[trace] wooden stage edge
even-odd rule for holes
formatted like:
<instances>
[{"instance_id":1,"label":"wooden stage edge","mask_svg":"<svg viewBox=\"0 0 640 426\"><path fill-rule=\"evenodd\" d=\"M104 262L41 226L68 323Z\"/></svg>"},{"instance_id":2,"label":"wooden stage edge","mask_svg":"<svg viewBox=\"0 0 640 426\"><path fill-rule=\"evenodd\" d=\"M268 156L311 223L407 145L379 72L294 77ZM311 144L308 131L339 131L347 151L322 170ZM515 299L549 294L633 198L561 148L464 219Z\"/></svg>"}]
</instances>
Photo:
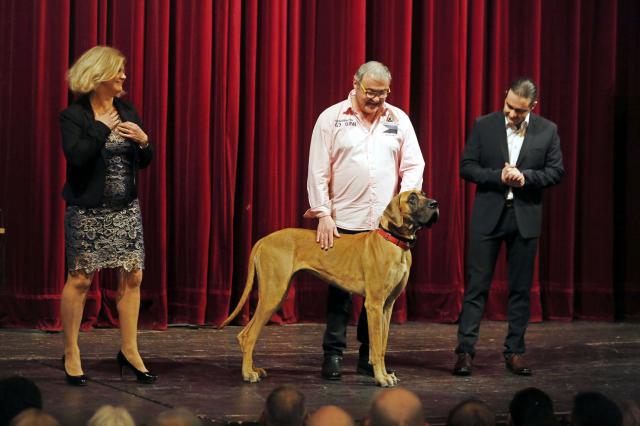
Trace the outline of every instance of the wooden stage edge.
<instances>
[{"instance_id":1,"label":"wooden stage edge","mask_svg":"<svg viewBox=\"0 0 640 426\"><path fill-rule=\"evenodd\" d=\"M81 333L80 340L84 371L90 378L89 387L79 388L66 385L61 362L62 338L61 333L47 333L30 330L1 329L0 376L21 375L34 380L43 394L44 408L65 425L84 425L99 406L106 404L126 406L138 425L148 424L158 413L174 407L185 407L193 411L207 424L251 424L258 420L266 397L275 387L285 384L297 386L305 395L308 409L312 411L323 405L334 404L343 407L359 422L366 414L371 400L379 389L371 378L355 374L358 345L354 326L348 329L348 349L344 357L344 373L342 381L325 381L320 376L323 324L298 324L281 326L272 325L265 328L255 350L255 365L267 369L268 375L260 384L243 383L240 372L241 358L235 335L242 329L234 325L221 330L210 328L172 327L165 331L140 331L139 345L148 368L160 376L155 385L139 385L132 375L120 378L115 356L119 349L119 333L117 329L99 329ZM533 369L532 377L515 376L506 370L502 358L502 345L507 325L503 322L484 321L482 325L473 375L465 378L452 376L457 325L410 322L402 325L392 325L386 365L395 370L401 385L417 393L423 402L426 418L432 426L444 424L449 410L459 401L472 397L484 400L495 410L501 423L505 423L509 403L515 392L526 387L538 387L551 395L558 416L567 416L571 409L572 399L578 391L596 390L618 401L630 399L640 402L640 325L636 323L566 322L547 322L530 325L527 334L527 358Z\"/></svg>"}]
</instances>

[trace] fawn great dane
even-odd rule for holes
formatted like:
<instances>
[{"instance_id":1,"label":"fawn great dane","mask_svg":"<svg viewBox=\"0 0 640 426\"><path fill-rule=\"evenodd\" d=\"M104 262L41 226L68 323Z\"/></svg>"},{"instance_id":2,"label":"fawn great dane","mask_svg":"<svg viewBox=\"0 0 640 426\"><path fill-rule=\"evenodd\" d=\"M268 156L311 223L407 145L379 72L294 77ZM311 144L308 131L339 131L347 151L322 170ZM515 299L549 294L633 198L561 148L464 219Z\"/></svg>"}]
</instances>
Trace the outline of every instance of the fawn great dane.
<instances>
[{"instance_id":1,"label":"fawn great dane","mask_svg":"<svg viewBox=\"0 0 640 426\"><path fill-rule=\"evenodd\" d=\"M387 373L384 362L392 310L395 301L407 284L412 260L410 249L415 243L417 231L436 222L439 214L438 203L428 198L421 190L410 190L396 195L386 208L380 221L380 228L371 232L347 235L334 239L334 247L324 251L316 241L316 230L290 228L274 232L259 240L253 247L249 259L247 280L243 293L235 309L219 327L222 328L235 318L248 299L256 276L258 280L258 302L253 317L237 336L242 352L242 376L245 381L256 382L266 375L266 370L253 366L253 352L255 344L262 329L285 298L293 275L299 270L308 270L327 282L350 292L365 296L365 307L367 311L370 346L369 361L373 368L376 383L384 387L395 386L398 381L395 375Z\"/></svg>"}]
</instances>

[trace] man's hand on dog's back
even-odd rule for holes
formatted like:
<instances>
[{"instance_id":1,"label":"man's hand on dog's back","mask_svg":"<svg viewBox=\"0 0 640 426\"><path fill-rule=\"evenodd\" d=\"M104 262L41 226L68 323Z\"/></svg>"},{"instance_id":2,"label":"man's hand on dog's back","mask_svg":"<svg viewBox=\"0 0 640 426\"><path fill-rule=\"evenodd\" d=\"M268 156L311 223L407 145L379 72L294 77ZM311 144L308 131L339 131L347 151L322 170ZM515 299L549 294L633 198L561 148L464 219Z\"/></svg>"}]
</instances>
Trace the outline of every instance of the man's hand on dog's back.
<instances>
[{"instance_id":1,"label":"man's hand on dog's back","mask_svg":"<svg viewBox=\"0 0 640 426\"><path fill-rule=\"evenodd\" d=\"M334 221L331 215L327 215L319 218L316 241L320 244L320 249L327 250L333 247L333 243L334 237L340 238L340 235L338 231Z\"/></svg>"}]
</instances>

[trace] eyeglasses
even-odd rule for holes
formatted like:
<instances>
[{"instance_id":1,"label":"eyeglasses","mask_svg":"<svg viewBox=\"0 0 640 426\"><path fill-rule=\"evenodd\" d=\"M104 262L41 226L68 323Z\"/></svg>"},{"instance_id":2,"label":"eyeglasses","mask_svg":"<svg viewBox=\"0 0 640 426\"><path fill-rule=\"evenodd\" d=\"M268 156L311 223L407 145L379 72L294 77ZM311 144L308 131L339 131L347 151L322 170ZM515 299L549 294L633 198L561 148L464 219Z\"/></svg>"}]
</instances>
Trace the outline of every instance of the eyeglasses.
<instances>
[{"instance_id":1,"label":"eyeglasses","mask_svg":"<svg viewBox=\"0 0 640 426\"><path fill-rule=\"evenodd\" d=\"M376 98L377 97L381 99L385 99L389 94L391 91L390 89L380 90L374 90L368 89L361 83L363 82L359 82L359 85L363 93L367 98L372 99Z\"/></svg>"}]
</instances>

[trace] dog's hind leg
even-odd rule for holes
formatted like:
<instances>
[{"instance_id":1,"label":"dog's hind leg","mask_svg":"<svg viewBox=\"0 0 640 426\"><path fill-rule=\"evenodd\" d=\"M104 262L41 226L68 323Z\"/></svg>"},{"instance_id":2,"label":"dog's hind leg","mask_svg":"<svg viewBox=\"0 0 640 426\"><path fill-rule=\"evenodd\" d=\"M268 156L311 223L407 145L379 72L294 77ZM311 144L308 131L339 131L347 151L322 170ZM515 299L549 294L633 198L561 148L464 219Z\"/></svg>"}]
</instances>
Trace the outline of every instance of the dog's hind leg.
<instances>
[{"instance_id":1,"label":"dog's hind leg","mask_svg":"<svg viewBox=\"0 0 640 426\"><path fill-rule=\"evenodd\" d=\"M242 367L242 372L243 380L250 382L258 382L260 378L267 376L266 370L253 366L253 351L258 338L263 328L278 308L285 297L288 289L290 277L275 277L272 271L266 272L261 272L258 268L259 294L259 300L254 314L252 318L245 328L238 335L238 340L243 354Z\"/></svg>"},{"instance_id":2,"label":"dog's hind leg","mask_svg":"<svg viewBox=\"0 0 640 426\"><path fill-rule=\"evenodd\" d=\"M266 377L266 370L259 368L254 368L253 363L253 350L255 345L256 339L253 331L256 325L256 316L255 314L249 322L238 335L237 339L241 348L242 354L242 375L244 381L253 382L258 382L261 377Z\"/></svg>"}]
</instances>

